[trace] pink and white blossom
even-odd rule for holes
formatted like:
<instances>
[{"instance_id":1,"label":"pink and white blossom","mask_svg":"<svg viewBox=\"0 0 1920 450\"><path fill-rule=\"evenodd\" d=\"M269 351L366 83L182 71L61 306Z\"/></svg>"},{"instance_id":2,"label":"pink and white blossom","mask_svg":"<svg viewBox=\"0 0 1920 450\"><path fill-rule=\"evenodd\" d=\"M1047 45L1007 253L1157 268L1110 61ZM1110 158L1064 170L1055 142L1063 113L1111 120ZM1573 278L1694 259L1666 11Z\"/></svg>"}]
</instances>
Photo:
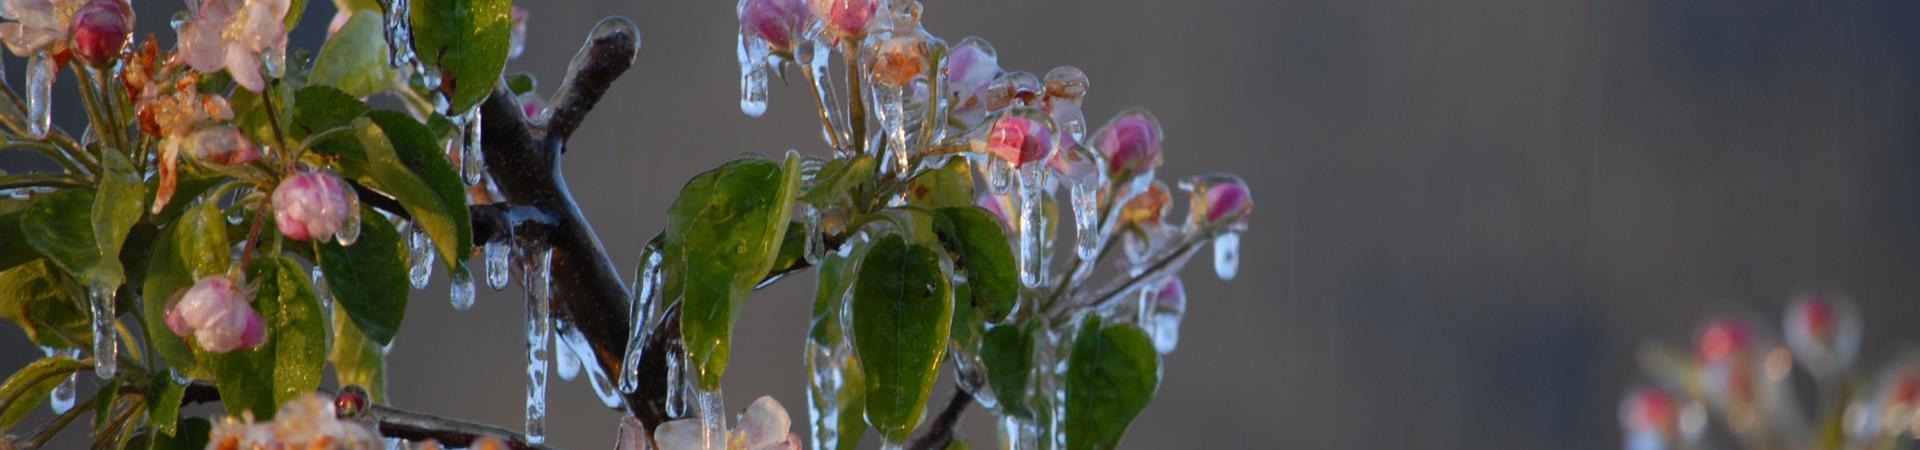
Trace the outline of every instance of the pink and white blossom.
<instances>
[{"instance_id":1,"label":"pink and white blossom","mask_svg":"<svg viewBox=\"0 0 1920 450\"><path fill-rule=\"evenodd\" d=\"M238 85L252 91L261 91L265 86L262 68L284 65L284 50L287 43L287 30L284 25L284 19L290 7L290 0L204 0L177 28L178 37L177 55L196 71L210 73L226 70Z\"/></svg>"},{"instance_id":2,"label":"pink and white blossom","mask_svg":"<svg viewBox=\"0 0 1920 450\"><path fill-rule=\"evenodd\" d=\"M202 278L184 292L168 309L165 321L170 331L184 338L190 335L200 347L215 353L223 353L254 348L264 343L267 337L264 323L260 315L247 302L245 293L229 277L216 275Z\"/></svg>"},{"instance_id":3,"label":"pink and white blossom","mask_svg":"<svg viewBox=\"0 0 1920 450\"><path fill-rule=\"evenodd\" d=\"M737 11L742 28L768 43L772 51L781 53L790 52L804 30L809 12L806 0L742 0Z\"/></svg>"},{"instance_id":4,"label":"pink and white blossom","mask_svg":"<svg viewBox=\"0 0 1920 450\"><path fill-rule=\"evenodd\" d=\"M55 52L65 40L70 21L86 0L0 0L0 17L11 21L0 24L0 41L16 56L29 56L42 53Z\"/></svg>"},{"instance_id":5,"label":"pink and white blossom","mask_svg":"<svg viewBox=\"0 0 1920 450\"><path fill-rule=\"evenodd\" d=\"M324 242L330 239L347 225L348 220L355 219L354 212L357 207L357 198L345 182L330 174L321 172L302 172L286 177L273 192L272 197L277 226L283 235L295 240L319 239Z\"/></svg>"},{"instance_id":6,"label":"pink and white blossom","mask_svg":"<svg viewBox=\"0 0 1920 450\"><path fill-rule=\"evenodd\" d=\"M801 437L791 432L791 419L786 409L776 400L769 396L762 396L754 401L743 414L741 420L731 431L725 448L731 450L800 450ZM702 426L698 418L687 418L662 423L653 435L661 450L696 450L705 448L702 432Z\"/></svg>"}]
</instances>

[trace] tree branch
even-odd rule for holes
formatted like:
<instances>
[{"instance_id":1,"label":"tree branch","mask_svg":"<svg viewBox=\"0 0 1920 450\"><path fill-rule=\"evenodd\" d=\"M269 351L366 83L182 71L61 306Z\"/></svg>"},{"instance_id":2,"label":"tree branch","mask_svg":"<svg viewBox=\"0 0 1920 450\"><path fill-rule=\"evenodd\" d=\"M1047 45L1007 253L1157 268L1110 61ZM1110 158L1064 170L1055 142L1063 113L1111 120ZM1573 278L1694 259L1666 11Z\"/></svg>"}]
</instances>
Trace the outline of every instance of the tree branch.
<instances>
[{"instance_id":1,"label":"tree branch","mask_svg":"<svg viewBox=\"0 0 1920 450\"><path fill-rule=\"evenodd\" d=\"M562 141L567 140L605 93L613 81L631 67L640 44L640 38L633 23L624 17L613 16L604 19L595 26L587 44L583 46L570 62L569 73L554 96L554 108L546 125L546 139Z\"/></svg>"},{"instance_id":2,"label":"tree branch","mask_svg":"<svg viewBox=\"0 0 1920 450\"><path fill-rule=\"evenodd\" d=\"M557 450L552 447L528 442L524 435L499 427L381 405L371 405L368 410L382 436L417 441L431 439L450 447L468 447L480 439L490 437L498 439L514 450ZM196 382L188 385L182 399L182 405L219 402L220 396L216 386L203 382ZM334 393L322 388L321 393L331 397Z\"/></svg>"},{"instance_id":3,"label":"tree branch","mask_svg":"<svg viewBox=\"0 0 1920 450\"><path fill-rule=\"evenodd\" d=\"M910 442L905 448L916 450L937 450L946 448L956 436L960 419L966 409L974 401L973 396L964 390L956 387L953 395L944 409L932 422L924 434Z\"/></svg>"}]
</instances>

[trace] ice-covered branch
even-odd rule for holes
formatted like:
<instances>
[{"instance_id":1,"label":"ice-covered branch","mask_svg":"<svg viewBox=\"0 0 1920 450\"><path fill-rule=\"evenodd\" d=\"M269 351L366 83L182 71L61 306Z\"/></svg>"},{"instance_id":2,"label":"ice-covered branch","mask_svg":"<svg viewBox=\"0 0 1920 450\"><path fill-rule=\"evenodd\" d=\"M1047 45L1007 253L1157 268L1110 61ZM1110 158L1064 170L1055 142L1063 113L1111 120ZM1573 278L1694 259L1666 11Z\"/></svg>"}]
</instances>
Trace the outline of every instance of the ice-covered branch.
<instances>
[{"instance_id":1,"label":"ice-covered branch","mask_svg":"<svg viewBox=\"0 0 1920 450\"><path fill-rule=\"evenodd\" d=\"M528 442L525 436L505 428L380 405L371 405L366 412L372 417L382 436L416 441L433 440L450 447L467 447L484 438L498 439L513 450L554 450L553 447ZM215 385L198 382L187 386L182 399L182 405L218 402L221 398Z\"/></svg>"}]
</instances>

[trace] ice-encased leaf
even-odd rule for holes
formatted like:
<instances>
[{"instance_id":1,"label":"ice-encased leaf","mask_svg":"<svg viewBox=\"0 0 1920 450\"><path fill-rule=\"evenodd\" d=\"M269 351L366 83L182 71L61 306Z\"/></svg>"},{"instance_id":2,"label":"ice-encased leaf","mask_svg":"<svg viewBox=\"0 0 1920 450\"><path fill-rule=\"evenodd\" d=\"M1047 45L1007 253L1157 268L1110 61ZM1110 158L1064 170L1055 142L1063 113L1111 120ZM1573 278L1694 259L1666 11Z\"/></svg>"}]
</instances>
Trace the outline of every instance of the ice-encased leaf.
<instances>
[{"instance_id":1,"label":"ice-encased leaf","mask_svg":"<svg viewBox=\"0 0 1920 450\"><path fill-rule=\"evenodd\" d=\"M1075 338L1066 376L1065 436L1067 449L1108 449L1115 448L1128 427L1150 401L1158 387L1160 375L1159 359L1150 337L1132 324L1102 325L1096 317L1089 317Z\"/></svg>"},{"instance_id":2,"label":"ice-encased leaf","mask_svg":"<svg viewBox=\"0 0 1920 450\"><path fill-rule=\"evenodd\" d=\"M908 438L922 416L948 342L952 316L953 291L943 269L943 254L921 245L911 245L900 235L890 235L879 240L865 257L854 283L851 309L854 343L866 381L866 420L888 442L902 442Z\"/></svg>"},{"instance_id":3,"label":"ice-encased leaf","mask_svg":"<svg viewBox=\"0 0 1920 450\"><path fill-rule=\"evenodd\" d=\"M1033 417L1025 400L1033 366L1033 355L1037 322L1030 322L1025 325L1009 324L988 329L983 337L981 355L987 369L988 383L996 397L998 412L1004 415L1026 418Z\"/></svg>"},{"instance_id":4,"label":"ice-encased leaf","mask_svg":"<svg viewBox=\"0 0 1920 450\"><path fill-rule=\"evenodd\" d=\"M309 81L312 85L331 86L356 97L362 97L385 91L391 84L389 58L390 50L386 41L383 18L378 11L360 10L352 14L349 20L324 43L314 61Z\"/></svg>"},{"instance_id":5,"label":"ice-encased leaf","mask_svg":"<svg viewBox=\"0 0 1920 450\"><path fill-rule=\"evenodd\" d=\"M340 160L341 174L392 195L413 218L414 223L427 233L447 268L454 273L466 271L464 264L472 248L472 232L466 204L465 186L457 172L442 154L432 131L425 125L399 111L372 111L363 118L355 121L354 135L365 158L355 161L349 152Z\"/></svg>"},{"instance_id":6,"label":"ice-encased leaf","mask_svg":"<svg viewBox=\"0 0 1920 450\"><path fill-rule=\"evenodd\" d=\"M442 88L448 92L448 111L465 111L488 96L493 90L505 66L511 44L511 0L412 0L409 6L412 48L427 65L436 66L444 76Z\"/></svg>"},{"instance_id":7,"label":"ice-encased leaf","mask_svg":"<svg viewBox=\"0 0 1920 450\"><path fill-rule=\"evenodd\" d=\"M351 247L342 247L334 243L322 244L318 253L321 265L327 275L329 287L337 302L356 327L374 342L383 345L390 343L401 324L408 298L407 247L396 230L381 214L366 211L360 216L363 221L361 238Z\"/></svg>"},{"instance_id":8,"label":"ice-encased leaf","mask_svg":"<svg viewBox=\"0 0 1920 450\"><path fill-rule=\"evenodd\" d=\"M50 357L40 359L28 364L8 377L4 383L0 383L0 405L7 405L6 409L0 412L0 428L9 428L16 424L47 398L55 387L66 380L67 375L81 369L80 363L70 358L60 357Z\"/></svg>"},{"instance_id":9,"label":"ice-encased leaf","mask_svg":"<svg viewBox=\"0 0 1920 450\"><path fill-rule=\"evenodd\" d=\"M765 159L744 158L697 176L685 186L668 213L668 226L664 236L666 299L683 298L682 333L700 386L709 389L717 388L727 365L733 323L747 294L762 280L778 255L786 230L800 179L798 155L790 152L784 166Z\"/></svg>"}]
</instances>

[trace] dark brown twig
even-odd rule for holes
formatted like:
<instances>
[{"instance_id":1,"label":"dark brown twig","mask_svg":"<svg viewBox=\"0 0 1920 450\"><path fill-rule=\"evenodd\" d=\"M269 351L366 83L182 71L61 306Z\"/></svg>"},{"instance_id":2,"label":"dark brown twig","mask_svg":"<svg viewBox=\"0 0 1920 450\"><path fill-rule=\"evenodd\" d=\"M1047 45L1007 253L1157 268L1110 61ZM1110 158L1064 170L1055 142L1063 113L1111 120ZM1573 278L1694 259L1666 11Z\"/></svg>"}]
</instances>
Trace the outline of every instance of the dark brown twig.
<instances>
[{"instance_id":1,"label":"dark brown twig","mask_svg":"<svg viewBox=\"0 0 1920 450\"><path fill-rule=\"evenodd\" d=\"M946 448L956 436L962 414L973 401L972 395L956 386L953 396L939 415L935 417L924 434L910 441L905 448L915 450L936 450Z\"/></svg>"}]
</instances>

